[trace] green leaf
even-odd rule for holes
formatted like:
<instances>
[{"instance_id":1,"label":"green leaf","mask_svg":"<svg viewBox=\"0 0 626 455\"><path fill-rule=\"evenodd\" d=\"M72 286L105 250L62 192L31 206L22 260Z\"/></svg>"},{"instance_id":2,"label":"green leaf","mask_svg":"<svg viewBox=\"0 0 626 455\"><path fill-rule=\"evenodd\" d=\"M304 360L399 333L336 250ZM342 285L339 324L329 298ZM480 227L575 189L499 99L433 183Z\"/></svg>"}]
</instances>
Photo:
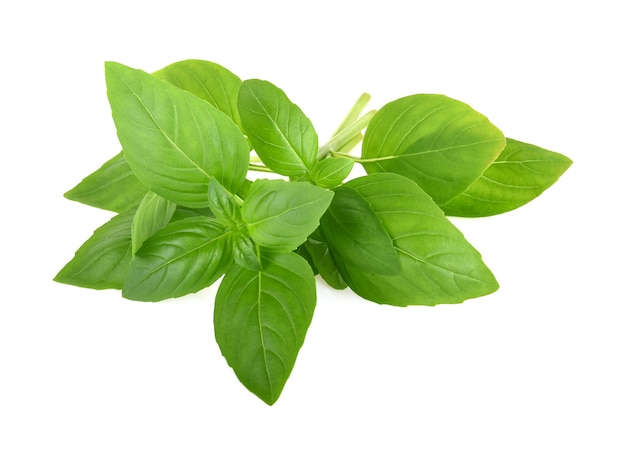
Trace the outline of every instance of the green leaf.
<instances>
[{"instance_id":1,"label":"green leaf","mask_svg":"<svg viewBox=\"0 0 626 455\"><path fill-rule=\"evenodd\" d=\"M235 262L242 267L255 271L259 271L262 270L262 265L258 253L252 240L247 234L246 232L238 231L233 239L233 258Z\"/></svg>"},{"instance_id":2,"label":"green leaf","mask_svg":"<svg viewBox=\"0 0 626 455\"><path fill-rule=\"evenodd\" d=\"M343 279L338 269L327 245L316 230L302 246L304 248L304 252L299 249L298 253L304 257L308 262L313 264L312 268L322 277L327 284L336 289L344 289L348 286Z\"/></svg>"},{"instance_id":3,"label":"green leaf","mask_svg":"<svg viewBox=\"0 0 626 455\"><path fill-rule=\"evenodd\" d=\"M306 240L319 224L319 220L329 206L333 196L333 192L318 187L306 182L290 182L282 180L258 180L253 183L249 194L244 201L242 208L242 217L254 242L260 246L275 251L289 252L295 249Z\"/></svg>"},{"instance_id":4,"label":"green leaf","mask_svg":"<svg viewBox=\"0 0 626 455\"><path fill-rule=\"evenodd\" d=\"M138 207L134 217L131 229L132 245L132 251L133 255L137 252L144 242L158 231L166 226L170 221L176 209L176 204L163 198L149 190Z\"/></svg>"},{"instance_id":5,"label":"green leaf","mask_svg":"<svg viewBox=\"0 0 626 455\"><path fill-rule=\"evenodd\" d=\"M226 191L223 186L218 183L215 179L212 179L209 185L208 195L210 208L215 217L225 225L234 228L242 222L240 208L233 195Z\"/></svg>"},{"instance_id":6,"label":"green leaf","mask_svg":"<svg viewBox=\"0 0 626 455\"><path fill-rule=\"evenodd\" d=\"M268 167L275 172L287 176L302 176L310 172L316 163L318 148L318 137L311 122L304 114L299 107L292 103L282 90L267 81L253 79L244 81L240 89L238 100L238 107L244 129L257 154Z\"/></svg>"},{"instance_id":7,"label":"green leaf","mask_svg":"<svg viewBox=\"0 0 626 455\"><path fill-rule=\"evenodd\" d=\"M159 301L196 292L209 286L221 276L232 262L229 238L232 233L216 220L200 216L188 218L172 223L144 242L142 247L135 256L130 266L122 291L125 298L143 301Z\"/></svg>"},{"instance_id":8,"label":"green leaf","mask_svg":"<svg viewBox=\"0 0 626 455\"><path fill-rule=\"evenodd\" d=\"M131 225L136 211L132 209L115 216L109 221L94 231L93 235L77 250L74 257L56 276L53 280L61 283L95 289L121 289L127 271L132 258L131 245Z\"/></svg>"},{"instance_id":9,"label":"green leaf","mask_svg":"<svg viewBox=\"0 0 626 455\"><path fill-rule=\"evenodd\" d=\"M165 80L179 88L190 92L199 98L205 100L230 117L237 125L241 124L237 107L238 92L242 82L240 78L227 69L215 63L201 60L190 59L171 64L152 74L157 78Z\"/></svg>"},{"instance_id":10,"label":"green leaf","mask_svg":"<svg viewBox=\"0 0 626 455\"><path fill-rule=\"evenodd\" d=\"M122 151L105 163L97 170L83 179L79 184L63 195L68 199L95 207L120 213L137 206L145 195L148 190L136 177L124 157Z\"/></svg>"},{"instance_id":11,"label":"green leaf","mask_svg":"<svg viewBox=\"0 0 626 455\"><path fill-rule=\"evenodd\" d=\"M247 171L249 152L247 142L239 129L228 116L194 95L146 73L110 61L106 66L107 91L118 136L123 147L125 157L138 179L154 192L178 204L190 207L208 207L208 186L211 178L215 178L229 191L236 192L243 182Z\"/></svg>"},{"instance_id":12,"label":"green leaf","mask_svg":"<svg viewBox=\"0 0 626 455\"><path fill-rule=\"evenodd\" d=\"M441 95L420 94L402 98L387 104L376 113L369 125L364 137L362 149L363 165L368 173L391 172L407 177L417 183L439 204L445 203L464 191L476 180L499 154L505 146L505 137L489 120L466 104Z\"/></svg>"},{"instance_id":13,"label":"green leaf","mask_svg":"<svg viewBox=\"0 0 626 455\"><path fill-rule=\"evenodd\" d=\"M224 67L211 62L199 60L185 60L170 65L152 74L157 78L165 80L179 88L190 92L208 102L227 115L240 127L240 121L237 109L237 97L241 81L238 77ZM66 193L65 197L71 200L118 213L137 206L148 190L136 177L124 157L123 152L108 161L99 169L87 177L75 187Z\"/></svg>"},{"instance_id":14,"label":"green leaf","mask_svg":"<svg viewBox=\"0 0 626 455\"><path fill-rule=\"evenodd\" d=\"M209 208L196 208L194 209L186 207L181 206L177 206L177 207L170 221L171 222L179 221L186 218L201 216L212 218L215 218Z\"/></svg>"},{"instance_id":15,"label":"green leaf","mask_svg":"<svg viewBox=\"0 0 626 455\"><path fill-rule=\"evenodd\" d=\"M536 146L511 139L507 139L506 147L481 177L462 193L441 206L445 213L452 216L478 217L495 215L515 209L531 201L556 182L572 163L570 159L563 155Z\"/></svg>"},{"instance_id":16,"label":"green leaf","mask_svg":"<svg viewBox=\"0 0 626 455\"><path fill-rule=\"evenodd\" d=\"M352 170L354 164L354 160L343 157L333 157L322 160L316 163L313 169L312 180L318 185L324 188L334 188L339 185L348 177Z\"/></svg>"},{"instance_id":17,"label":"green leaf","mask_svg":"<svg viewBox=\"0 0 626 455\"><path fill-rule=\"evenodd\" d=\"M355 190L347 186L335 188L333 200L320 222L320 231L335 259L349 266L358 268L364 271L384 275L398 274L401 270L400 260L389 235L385 229L378 214L373 210L368 201Z\"/></svg>"},{"instance_id":18,"label":"green leaf","mask_svg":"<svg viewBox=\"0 0 626 455\"><path fill-rule=\"evenodd\" d=\"M214 320L215 336L222 353L243 385L269 405L273 404L279 397L295 363L297 355L303 343L314 312L316 299L315 279L306 261L295 253L282 254L269 254L263 258L263 270L256 272L236 265L228 271L220 285L215 302Z\"/></svg>"},{"instance_id":19,"label":"green leaf","mask_svg":"<svg viewBox=\"0 0 626 455\"><path fill-rule=\"evenodd\" d=\"M497 290L498 284L490 271L483 262L479 253L467 241L462 234L444 215L441 210L415 182L396 174L380 173L359 178L348 182L346 186L358 192L370 205L381 221L392 240L400 259L402 273L395 275L382 275L363 271L359 268L337 261L337 265L344 279L355 292L365 298L375 302L400 306L413 305L433 305L443 303L459 303L467 299L485 295Z\"/></svg>"}]
</instances>

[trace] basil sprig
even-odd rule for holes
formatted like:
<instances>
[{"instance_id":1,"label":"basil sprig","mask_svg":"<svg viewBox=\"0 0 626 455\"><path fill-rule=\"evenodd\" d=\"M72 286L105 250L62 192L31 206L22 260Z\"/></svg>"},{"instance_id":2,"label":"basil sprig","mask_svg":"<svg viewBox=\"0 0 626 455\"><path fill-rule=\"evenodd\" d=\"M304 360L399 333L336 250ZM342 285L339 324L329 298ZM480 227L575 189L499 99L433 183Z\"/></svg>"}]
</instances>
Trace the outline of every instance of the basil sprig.
<instances>
[{"instance_id":1,"label":"basil sprig","mask_svg":"<svg viewBox=\"0 0 626 455\"><path fill-rule=\"evenodd\" d=\"M417 94L401 98L362 115L370 96L362 95L329 141L321 145L311 120L276 85L257 79L243 81L219 64L187 59L150 74L111 61L105 65L108 98L122 150L65 194L66 198L116 213L110 221L99 227L55 277L57 282L95 289L121 289L124 298L142 301L159 301L195 293L219 281L214 314L215 337L224 357L244 386L270 405L278 399L293 368L312 318L316 302L316 274L337 290L348 287L368 301L398 306L458 303L494 292L499 285L479 253L446 216L485 217L509 211L528 203L557 181L572 163L564 155L508 138L485 117L464 103L441 95ZM366 175L350 180L355 162L364 168ZM351 152L363 140L360 156Z\"/></svg>"}]
</instances>

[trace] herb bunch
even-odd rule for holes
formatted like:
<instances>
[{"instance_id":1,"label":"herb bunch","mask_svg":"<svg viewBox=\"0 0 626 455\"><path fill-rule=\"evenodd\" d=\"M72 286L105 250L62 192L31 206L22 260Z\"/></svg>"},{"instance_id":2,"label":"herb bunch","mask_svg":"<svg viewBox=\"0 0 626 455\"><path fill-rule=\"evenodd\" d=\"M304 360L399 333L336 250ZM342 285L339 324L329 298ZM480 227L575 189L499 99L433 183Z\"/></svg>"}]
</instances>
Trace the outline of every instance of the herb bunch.
<instances>
[{"instance_id":1,"label":"herb bunch","mask_svg":"<svg viewBox=\"0 0 626 455\"><path fill-rule=\"evenodd\" d=\"M88 239L55 277L57 282L95 289L121 289L124 298L142 301L159 301L201 291L221 278L214 308L214 335L225 358L243 385L269 405L277 400L291 372L313 316L316 303L316 274L336 290L348 287L368 301L399 306L457 303L494 292L499 285L480 255L446 216L484 217L512 210L535 198L555 182L572 163L566 156L506 137L487 118L461 102L441 95L419 94L405 97L362 115L370 96L362 95L329 141L320 147L312 122L278 87L264 80L242 80L219 64L187 59L150 74L111 61L105 65L107 93L122 151L64 195L69 199L117 213ZM355 162L362 165L367 175L349 180ZM249 180L260 172L274 173L274 178ZM362 142L360 157L351 151Z\"/></svg>"}]
</instances>

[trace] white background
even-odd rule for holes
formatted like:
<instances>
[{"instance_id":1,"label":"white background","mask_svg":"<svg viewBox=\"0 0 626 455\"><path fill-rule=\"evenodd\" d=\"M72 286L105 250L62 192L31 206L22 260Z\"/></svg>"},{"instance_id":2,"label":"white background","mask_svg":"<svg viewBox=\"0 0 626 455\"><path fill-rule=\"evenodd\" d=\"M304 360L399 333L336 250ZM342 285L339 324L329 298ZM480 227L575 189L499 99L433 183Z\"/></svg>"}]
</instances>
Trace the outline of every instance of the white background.
<instances>
[{"instance_id":1,"label":"white background","mask_svg":"<svg viewBox=\"0 0 626 455\"><path fill-rule=\"evenodd\" d=\"M280 2L274 1L126 2L7 2L0 10L0 102L2 141L2 293L0 299L0 454L317 454L321 453L458 454L626 454L626 324L624 222L624 165L625 91L623 14L614 1L431 2ZM556 185L537 200L512 213L486 219L454 221L481 253L502 286L495 294L458 305L398 308L377 305L319 283L316 315L292 375L278 403L269 408L240 385L222 357L213 338L212 311L215 288L171 302L149 304L125 301L114 291L95 291L52 283L52 278L78 247L111 214L65 200L61 195L119 150L105 92L103 61L112 60L150 71L187 57L217 61L243 78L265 78L280 86L308 114L325 140L362 90L373 94L372 108L412 93L442 93L466 102L487 116L509 136L567 154L575 163Z\"/></svg>"}]
</instances>

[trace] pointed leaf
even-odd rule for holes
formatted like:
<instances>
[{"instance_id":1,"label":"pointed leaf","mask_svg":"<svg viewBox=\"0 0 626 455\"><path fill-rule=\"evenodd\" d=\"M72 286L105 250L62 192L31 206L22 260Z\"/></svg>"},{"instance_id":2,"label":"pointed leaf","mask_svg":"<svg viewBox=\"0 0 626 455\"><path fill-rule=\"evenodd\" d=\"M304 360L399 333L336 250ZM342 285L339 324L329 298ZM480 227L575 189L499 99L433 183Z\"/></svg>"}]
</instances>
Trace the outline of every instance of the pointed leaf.
<instances>
[{"instance_id":1,"label":"pointed leaf","mask_svg":"<svg viewBox=\"0 0 626 455\"><path fill-rule=\"evenodd\" d=\"M152 74L157 78L165 80L182 89L190 92L199 98L205 100L230 117L239 126L240 120L237 108L237 96L242 82L240 78L227 69L215 63L201 60L190 59L171 64Z\"/></svg>"},{"instance_id":2,"label":"pointed leaf","mask_svg":"<svg viewBox=\"0 0 626 455\"><path fill-rule=\"evenodd\" d=\"M140 181L156 193L178 204L190 207L208 207L208 187L211 177L215 178L229 191L236 192L243 182L247 171L249 152L247 142L239 129L228 116L194 95L146 73L117 63L108 62L106 66L107 92L118 134L126 159Z\"/></svg>"},{"instance_id":3,"label":"pointed leaf","mask_svg":"<svg viewBox=\"0 0 626 455\"><path fill-rule=\"evenodd\" d=\"M158 301L196 292L209 286L223 274L231 262L229 239L231 232L216 220L204 217L193 217L183 219L167 226L145 242L133 259L123 286L123 296L128 299L144 301Z\"/></svg>"},{"instance_id":4,"label":"pointed leaf","mask_svg":"<svg viewBox=\"0 0 626 455\"><path fill-rule=\"evenodd\" d=\"M282 90L267 81L253 79L244 81L239 92L238 107L244 129L255 150L264 163L272 170L280 174L288 176L302 176L310 172L315 165L318 149L318 137L311 122L297 106L293 104Z\"/></svg>"},{"instance_id":5,"label":"pointed leaf","mask_svg":"<svg viewBox=\"0 0 626 455\"><path fill-rule=\"evenodd\" d=\"M109 221L94 231L93 235L77 250L74 257L56 276L54 280L60 283L95 289L121 289L126 274L132 257L131 246L131 224L136 210L132 209L115 216Z\"/></svg>"},{"instance_id":6,"label":"pointed leaf","mask_svg":"<svg viewBox=\"0 0 626 455\"><path fill-rule=\"evenodd\" d=\"M347 265L358 268L364 271L385 275L392 275L401 272L400 259L392 241L379 216L372 208L367 200L355 190L347 186L335 188L333 200L320 222L320 231L335 259Z\"/></svg>"},{"instance_id":7,"label":"pointed leaf","mask_svg":"<svg viewBox=\"0 0 626 455\"><path fill-rule=\"evenodd\" d=\"M120 213L138 205L148 190L136 177L124 157L122 151L105 163L97 170L83 179L79 184L64 194L67 199L75 201L95 207Z\"/></svg>"},{"instance_id":8,"label":"pointed leaf","mask_svg":"<svg viewBox=\"0 0 626 455\"><path fill-rule=\"evenodd\" d=\"M559 178L571 165L572 161L565 156L536 146L507 138L506 147L481 177L462 193L446 203L442 207L445 213L452 216L478 217L495 215L515 209L531 201L556 182Z\"/></svg>"},{"instance_id":9,"label":"pointed leaf","mask_svg":"<svg viewBox=\"0 0 626 455\"><path fill-rule=\"evenodd\" d=\"M478 179L505 146L505 137L489 120L466 104L441 95L420 94L402 98L387 104L376 113L366 130L362 148L363 165L368 173L391 172L407 177L417 183L439 204L443 204L462 192Z\"/></svg>"},{"instance_id":10,"label":"pointed leaf","mask_svg":"<svg viewBox=\"0 0 626 455\"><path fill-rule=\"evenodd\" d=\"M443 303L455 303L494 292L498 287L496 280L483 262L480 255L444 215L441 210L417 184L406 178L395 174L380 173L358 178L345 185L355 190L367 201L381 220L392 241L401 261L402 273L395 275L383 275L365 272L357 267L337 262L343 278L356 293L367 299L375 302L401 306L412 305L433 305Z\"/></svg>"},{"instance_id":11,"label":"pointed leaf","mask_svg":"<svg viewBox=\"0 0 626 455\"><path fill-rule=\"evenodd\" d=\"M146 240L169 223L176 209L176 204L163 198L152 191L148 191L138 207L134 217L131 229L132 245L133 256Z\"/></svg>"},{"instance_id":12,"label":"pointed leaf","mask_svg":"<svg viewBox=\"0 0 626 455\"><path fill-rule=\"evenodd\" d=\"M242 208L242 217L254 242L262 247L276 251L288 252L296 249L319 225L319 220L328 207L333 196L332 192L305 182L290 182L282 180L258 180L253 183L249 194L244 201Z\"/></svg>"},{"instance_id":13,"label":"pointed leaf","mask_svg":"<svg viewBox=\"0 0 626 455\"><path fill-rule=\"evenodd\" d=\"M242 384L264 401L271 405L277 400L294 366L297 355L303 343L314 312L316 299L315 279L306 261L295 253L282 254L268 254L263 261L263 271L255 272L236 265L232 267L221 282L215 301L214 324L216 339L222 353Z\"/></svg>"}]
</instances>

